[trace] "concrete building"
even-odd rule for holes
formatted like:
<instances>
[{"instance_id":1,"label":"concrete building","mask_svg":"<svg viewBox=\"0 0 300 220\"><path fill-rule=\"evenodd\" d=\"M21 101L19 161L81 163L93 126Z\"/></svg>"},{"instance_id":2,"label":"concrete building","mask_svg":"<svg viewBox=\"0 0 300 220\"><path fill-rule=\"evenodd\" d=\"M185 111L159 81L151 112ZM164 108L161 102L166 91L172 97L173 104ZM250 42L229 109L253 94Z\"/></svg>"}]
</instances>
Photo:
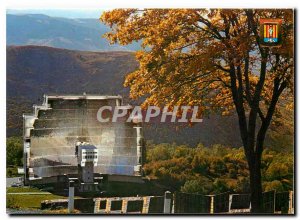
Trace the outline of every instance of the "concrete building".
<instances>
[{"instance_id":1,"label":"concrete building","mask_svg":"<svg viewBox=\"0 0 300 220\"><path fill-rule=\"evenodd\" d=\"M93 170L94 176L107 176L108 179L132 181L140 181L142 174L142 165L144 161L144 151L142 130L140 125L133 122L120 121L116 123L108 122L103 123L97 120L97 112L101 106L108 106L131 109L131 106L122 106L122 96L111 96L89 95L44 95L44 99L42 105L34 105L32 114L23 114L24 134L24 162L25 184L46 183L66 181L66 177L79 177L85 169L82 169L86 166ZM108 111L107 117L113 117ZM81 175L82 182L87 181Z\"/></svg>"}]
</instances>

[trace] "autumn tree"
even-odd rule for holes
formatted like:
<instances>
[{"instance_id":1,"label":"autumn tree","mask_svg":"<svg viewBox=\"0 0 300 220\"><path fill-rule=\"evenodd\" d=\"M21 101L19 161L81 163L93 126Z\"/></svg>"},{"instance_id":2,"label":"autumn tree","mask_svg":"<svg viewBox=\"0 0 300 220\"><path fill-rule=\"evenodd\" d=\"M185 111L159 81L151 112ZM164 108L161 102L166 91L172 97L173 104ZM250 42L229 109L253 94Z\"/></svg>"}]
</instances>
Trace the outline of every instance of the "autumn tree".
<instances>
[{"instance_id":1,"label":"autumn tree","mask_svg":"<svg viewBox=\"0 0 300 220\"><path fill-rule=\"evenodd\" d=\"M136 58L139 63L139 68L126 76L125 86L130 86L130 95L132 99L144 98L143 106L154 105L159 106L166 105L170 107L183 105L200 106L201 113L216 112L225 115L236 112L242 141L250 173L250 181L252 212L257 213L262 212L261 160L266 134L274 115L278 113L278 103L287 104L288 98L293 92L293 10L213 9L144 9L118 9L102 13L101 20L111 27L111 31L104 36L112 43L129 44L135 41L141 41L142 50L136 52ZM282 18L282 47L264 47L260 44L259 23L259 18ZM284 93L284 100L279 99Z\"/></svg>"}]
</instances>

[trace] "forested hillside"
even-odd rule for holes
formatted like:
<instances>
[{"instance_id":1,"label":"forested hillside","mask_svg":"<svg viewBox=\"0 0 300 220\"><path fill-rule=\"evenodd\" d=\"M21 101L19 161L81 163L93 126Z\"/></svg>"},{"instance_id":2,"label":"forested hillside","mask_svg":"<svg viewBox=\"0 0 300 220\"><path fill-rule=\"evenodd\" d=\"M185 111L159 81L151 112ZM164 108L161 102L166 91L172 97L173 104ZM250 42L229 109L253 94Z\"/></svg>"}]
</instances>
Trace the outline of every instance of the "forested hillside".
<instances>
[{"instance_id":1,"label":"forested hillside","mask_svg":"<svg viewBox=\"0 0 300 220\"><path fill-rule=\"evenodd\" d=\"M88 52L36 46L11 46L7 48L7 136L22 136L22 114L32 112L32 105L42 103L43 94L82 94L83 92L90 93L108 95L123 95L125 103L138 104L128 98L128 88L124 88L123 84L125 79L125 75L136 69L138 65L132 52ZM202 143L208 146L215 144L221 144L233 147L241 147L239 131L235 114L232 116L222 117L213 114L204 117L203 123L199 123L192 127L180 124L164 124L160 123L148 124L144 124L144 135L147 140L152 140L156 143L171 143L186 144L192 146ZM279 120L279 122L270 133L267 139L266 146L284 151L293 149L293 112L286 110Z\"/></svg>"}]
</instances>

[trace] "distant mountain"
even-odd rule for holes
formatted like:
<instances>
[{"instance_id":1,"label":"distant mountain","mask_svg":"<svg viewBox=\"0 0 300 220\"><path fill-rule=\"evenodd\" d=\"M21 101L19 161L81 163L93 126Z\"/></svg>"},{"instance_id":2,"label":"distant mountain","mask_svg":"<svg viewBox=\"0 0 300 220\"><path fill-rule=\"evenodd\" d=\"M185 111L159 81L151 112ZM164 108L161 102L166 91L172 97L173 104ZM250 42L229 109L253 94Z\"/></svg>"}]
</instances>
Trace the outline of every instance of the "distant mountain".
<instances>
[{"instance_id":1,"label":"distant mountain","mask_svg":"<svg viewBox=\"0 0 300 220\"><path fill-rule=\"evenodd\" d=\"M102 37L103 34L109 31L109 28L102 23L97 19L73 19L53 17L41 14L31 14L19 15L7 14L7 45L31 45L48 46L73 50L94 51L134 51L140 48L138 42L127 46L123 46L116 44L110 45L108 41Z\"/></svg>"},{"instance_id":2,"label":"distant mountain","mask_svg":"<svg viewBox=\"0 0 300 220\"><path fill-rule=\"evenodd\" d=\"M94 93L121 94L124 95L128 90L123 87L124 78L126 73L130 72L136 69L138 65L132 52L91 52L75 51L50 47L30 46L9 46L7 49L7 98L23 96L37 102L37 98L41 98L44 93L83 93L81 92Z\"/></svg>"},{"instance_id":3,"label":"distant mountain","mask_svg":"<svg viewBox=\"0 0 300 220\"><path fill-rule=\"evenodd\" d=\"M122 87L126 74L135 70L138 65L132 52L88 52L36 46L11 46L7 48L7 136L22 134L22 114L32 112L32 105L41 103L43 94L55 93L62 94L82 94L83 92L110 95L114 95L119 94L123 96L125 103L130 103L128 96L129 89ZM154 140L155 143L172 142L194 146L201 142L206 145L217 144L222 144L237 147L241 146L240 136L236 116L224 117L212 115L203 119L203 123L199 123L192 127L179 127L171 123L167 124L158 123L150 124L144 124L144 135L147 140ZM291 125L278 128L272 134L266 143L281 149L292 149L293 145L293 126L291 122ZM293 116L290 114L285 114L285 122L293 121Z\"/></svg>"}]
</instances>

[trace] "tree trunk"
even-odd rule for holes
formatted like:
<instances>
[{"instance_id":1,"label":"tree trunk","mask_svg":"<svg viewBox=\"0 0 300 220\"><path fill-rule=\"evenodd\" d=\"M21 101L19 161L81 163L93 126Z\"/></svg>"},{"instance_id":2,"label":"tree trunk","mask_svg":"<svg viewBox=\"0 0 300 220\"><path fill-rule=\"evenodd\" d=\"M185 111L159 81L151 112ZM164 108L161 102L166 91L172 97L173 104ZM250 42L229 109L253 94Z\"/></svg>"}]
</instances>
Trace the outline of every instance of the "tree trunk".
<instances>
[{"instance_id":1,"label":"tree trunk","mask_svg":"<svg viewBox=\"0 0 300 220\"><path fill-rule=\"evenodd\" d=\"M258 154L256 157L252 158L252 159L249 164L250 179L250 183L251 203L251 212L254 213L263 213L262 200L262 190L261 171L261 160Z\"/></svg>"}]
</instances>

